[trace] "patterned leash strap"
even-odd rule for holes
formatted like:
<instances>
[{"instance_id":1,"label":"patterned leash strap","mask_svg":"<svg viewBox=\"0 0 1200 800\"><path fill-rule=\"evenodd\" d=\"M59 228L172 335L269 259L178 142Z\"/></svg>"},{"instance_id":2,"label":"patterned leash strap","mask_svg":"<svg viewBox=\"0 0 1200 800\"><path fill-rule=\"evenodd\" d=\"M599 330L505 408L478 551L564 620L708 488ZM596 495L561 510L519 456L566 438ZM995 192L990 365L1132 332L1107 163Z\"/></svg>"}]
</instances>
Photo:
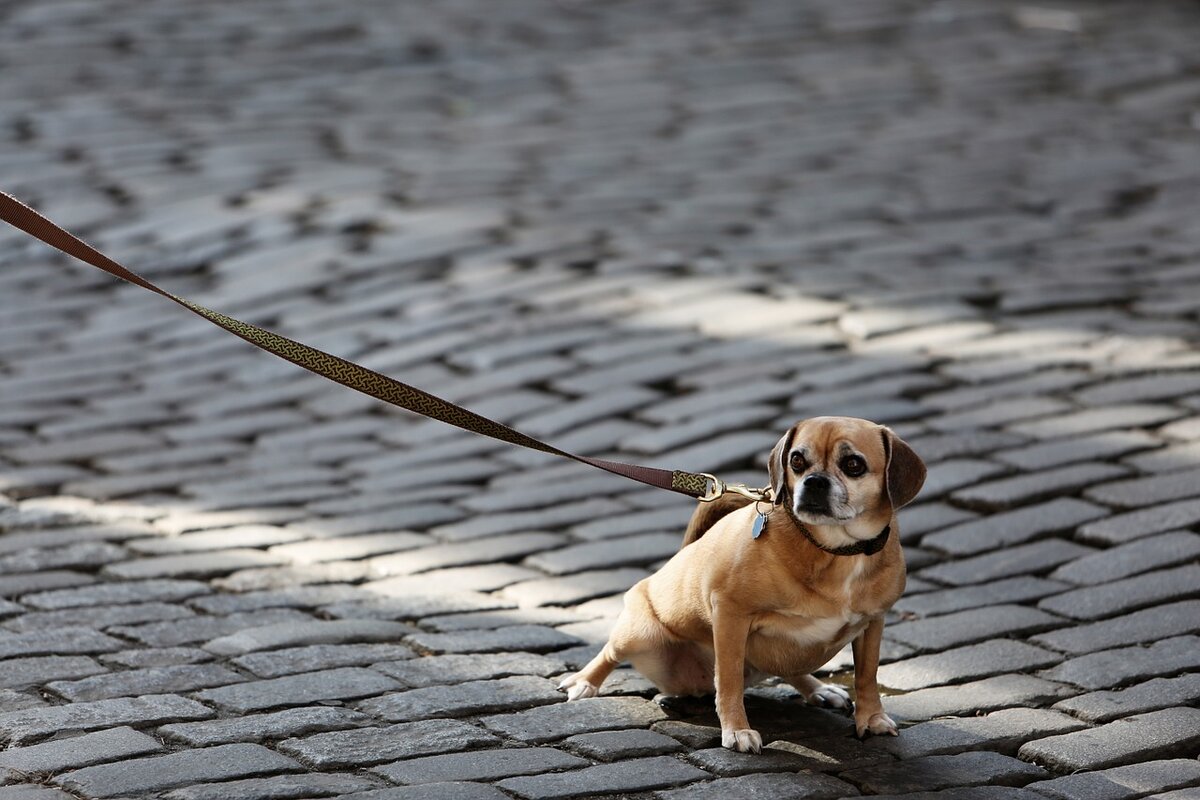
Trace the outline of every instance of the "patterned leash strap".
<instances>
[{"instance_id":1,"label":"patterned leash strap","mask_svg":"<svg viewBox=\"0 0 1200 800\"><path fill-rule=\"evenodd\" d=\"M728 488L735 490L745 487L729 486L710 474L653 468L578 455L560 449L417 388L344 359L210 309L169 292L122 266L6 193L0 192L0 219L64 253L113 275L171 300L214 324L264 350L310 371L362 393L426 417L505 442L577 461L654 487L673 491L704 500L714 499Z\"/></svg>"}]
</instances>

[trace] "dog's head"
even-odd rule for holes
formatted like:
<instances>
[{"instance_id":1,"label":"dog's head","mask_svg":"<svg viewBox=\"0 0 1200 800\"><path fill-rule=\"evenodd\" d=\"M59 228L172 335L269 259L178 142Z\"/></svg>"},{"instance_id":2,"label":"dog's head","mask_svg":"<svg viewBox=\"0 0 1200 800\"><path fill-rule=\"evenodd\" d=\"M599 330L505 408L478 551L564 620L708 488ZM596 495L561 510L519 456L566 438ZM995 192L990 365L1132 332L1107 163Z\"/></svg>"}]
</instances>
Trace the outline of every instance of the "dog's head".
<instances>
[{"instance_id":1,"label":"dog's head","mask_svg":"<svg viewBox=\"0 0 1200 800\"><path fill-rule=\"evenodd\" d=\"M856 519L890 517L892 512L912 501L923 485L926 475L925 465L910 447L888 428L862 419L843 417L818 417L798 422L779 440L770 457L769 469L775 505L786 506L798 521L812 525L846 525Z\"/></svg>"}]
</instances>

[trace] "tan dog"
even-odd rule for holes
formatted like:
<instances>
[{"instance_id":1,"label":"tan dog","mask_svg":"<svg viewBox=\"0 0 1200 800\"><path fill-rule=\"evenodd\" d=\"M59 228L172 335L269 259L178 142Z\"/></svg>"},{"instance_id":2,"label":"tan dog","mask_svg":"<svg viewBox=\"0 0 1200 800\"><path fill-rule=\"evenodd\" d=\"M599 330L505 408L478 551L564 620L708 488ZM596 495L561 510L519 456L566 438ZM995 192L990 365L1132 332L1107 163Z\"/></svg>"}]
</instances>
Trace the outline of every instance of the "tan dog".
<instances>
[{"instance_id":1,"label":"tan dog","mask_svg":"<svg viewBox=\"0 0 1200 800\"><path fill-rule=\"evenodd\" d=\"M883 709L876 681L884 614L903 593L905 569L894 512L917 496L926 476L925 466L912 449L887 428L858 418L822 417L799 422L774 446L769 463L773 502L757 504L730 493L695 510L681 550L655 574L639 582L624 597L624 608L604 649L583 670L561 681L570 701L595 695L612 670L626 659L666 695L715 694L725 748L759 752L762 737L749 727L743 696L745 684L773 674L791 683L810 704L847 708L850 696L840 687L823 684L811 675L849 642L853 642L857 734L897 734L896 726ZM753 538L758 510L768 511L757 538Z\"/></svg>"}]
</instances>

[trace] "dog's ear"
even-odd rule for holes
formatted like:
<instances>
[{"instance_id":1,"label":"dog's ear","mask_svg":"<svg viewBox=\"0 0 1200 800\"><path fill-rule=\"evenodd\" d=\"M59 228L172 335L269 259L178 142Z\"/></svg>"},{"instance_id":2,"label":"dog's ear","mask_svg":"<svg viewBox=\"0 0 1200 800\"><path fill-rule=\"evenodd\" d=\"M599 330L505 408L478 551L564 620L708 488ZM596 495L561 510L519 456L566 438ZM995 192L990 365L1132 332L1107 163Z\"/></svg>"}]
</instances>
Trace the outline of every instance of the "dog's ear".
<instances>
[{"instance_id":1,"label":"dog's ear","mask_svg":"<svg viewBox=\"0 0 1200 800\"><path fill-rule=\"evenodd\" d=\"M782 436L774 447L769 458L768 469L772 494L772 501L775 506L781 504L786 483L788 449L795 431L795 425Z\"/></svg>"},{"instance_id":2,"label":"dog's ear","mask_svg":"<svg viewBox=\"0 0 1200 800\"><path fill-rule=\"evenodd\" d=\"M888 428L881 426L884 448L887 459L885 490L894 511L912 502L925 482L927 471L923 462L910 446Z\"/></svg>"}]
</instances>

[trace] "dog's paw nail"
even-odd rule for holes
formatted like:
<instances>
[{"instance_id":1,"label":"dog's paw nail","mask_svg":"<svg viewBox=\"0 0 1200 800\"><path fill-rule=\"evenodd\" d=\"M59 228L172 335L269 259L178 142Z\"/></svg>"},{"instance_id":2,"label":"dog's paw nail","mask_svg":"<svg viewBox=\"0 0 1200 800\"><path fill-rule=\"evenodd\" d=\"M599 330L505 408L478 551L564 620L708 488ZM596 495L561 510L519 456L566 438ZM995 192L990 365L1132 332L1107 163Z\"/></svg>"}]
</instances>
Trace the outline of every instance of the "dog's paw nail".
<instances>
[{"instance_id":1,"label":"dog's paw nail","mask_svg":"<svg viewBox=\"0 0 1200 800\"><path fill-rule=\"evenodd\" d=\"M871 715L865 719L855 721L858 738L865 738L866 734L898 736L898 729L896 723L885 713L880 712Z\"/></svg>"},{"instance_id":2,"label":"dog's paw nail","mask_svg":"<svg viewBox=\"0 0 1200 800\"><path fill-rule=\"evenodd\" d=\"M722 735L722 747L740 752L747 752L760 753L762 748L762 740L760 735L757 731L750 729L740 729L736 730L723 730Z\"/></svg>"}]
</instances>

